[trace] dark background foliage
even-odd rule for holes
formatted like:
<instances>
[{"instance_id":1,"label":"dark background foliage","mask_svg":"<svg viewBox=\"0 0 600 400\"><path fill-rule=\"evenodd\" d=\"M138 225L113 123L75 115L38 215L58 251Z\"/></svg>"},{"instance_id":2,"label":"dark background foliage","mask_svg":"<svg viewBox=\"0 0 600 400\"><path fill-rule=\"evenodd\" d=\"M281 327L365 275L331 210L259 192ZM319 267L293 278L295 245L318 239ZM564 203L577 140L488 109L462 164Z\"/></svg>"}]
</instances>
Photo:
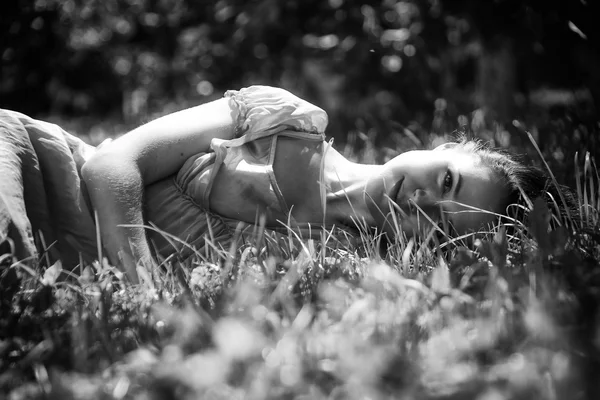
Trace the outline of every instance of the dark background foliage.
<instances>
[{"instance_id":1,"label":"dark background foliage","mask_svg":"<svg viewBox=\"0 0 600 400\"><path fill-rule=\"evenodd\" d=\"M362 0L7 0L0 2L0 105L39 117L57 120L93 141L99 125L113 135L155 116L220 97L225 90L255 84L279 85L323 107L330 115L329 135L357 150L374 144L380 159L405 149L436 144L457 128L471 131L498 146L527 148L526 136L510 123L517 119L530 130L554 166L572 163L575 152L588 150L595 154L598 147L597 111L600 107L600 36L593 26L598 7L585 0Z\"/></svg>"}]
</instances>

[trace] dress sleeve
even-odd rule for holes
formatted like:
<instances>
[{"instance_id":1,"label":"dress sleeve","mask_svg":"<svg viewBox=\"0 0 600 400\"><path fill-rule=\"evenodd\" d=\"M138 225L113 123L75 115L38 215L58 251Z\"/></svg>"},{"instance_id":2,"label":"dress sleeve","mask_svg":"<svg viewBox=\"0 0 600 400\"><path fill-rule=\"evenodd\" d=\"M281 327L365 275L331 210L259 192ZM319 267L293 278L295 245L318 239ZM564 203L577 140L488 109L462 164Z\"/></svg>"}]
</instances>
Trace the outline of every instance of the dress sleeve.
<instances>
[{"instance_id":1,"label":"dress sleeve","mask_svg":"<svg viewBox=\"0 0 600 400\"><path fill-rule=\"evenodd\" d=\"M326 112L320 108L296 96L284 89L267 86L252 86L238 90L231 90L226 92L224 96L229 99L231 108L236 115L237 124L236 129L236 138L246 134L250 136L279 128L283 128L301 132L323 135L328 122L328 117Z\"/></svg>"}]
</instances>

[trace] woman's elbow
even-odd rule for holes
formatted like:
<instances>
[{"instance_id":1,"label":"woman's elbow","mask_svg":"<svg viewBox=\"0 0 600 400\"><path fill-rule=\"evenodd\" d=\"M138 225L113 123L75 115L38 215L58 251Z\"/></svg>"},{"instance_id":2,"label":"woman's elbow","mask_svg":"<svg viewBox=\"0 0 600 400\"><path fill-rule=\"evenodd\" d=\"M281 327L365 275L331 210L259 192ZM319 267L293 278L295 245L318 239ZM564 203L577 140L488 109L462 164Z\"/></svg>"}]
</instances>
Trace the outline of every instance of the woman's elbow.
<instances>
[{"instance_id":1,"label":"woman's elbow","mask_svg":"<svg viewBox=\"0 0 600 400\"><path fill-rule=\"evenodd\" d=\"M102 186L102 184L114 179L120 175L125 176L129 175L128 171L132 170L132 168L125 160L117 155L102 151L98 151L84 163L81 169L81 177L88 186L95 187Z\"/></svg>"},{"instance_id":2,"label":"woman's elbow","mask_svg":"<svg viewBox=\"0 0 600 400\"><path fill-rule=\"evenodd\" d=\"M82 179L88 184L92 183L96 176L98 176L98 172L100 168L100 164L97 156L95 154L87 160L85 162L82 166L80 171Z\"/></svg>"},{"instance_id":3,"label":"woman's elbow","mask_svg":"<svg viewBox=\"0 0 600 400\"><path fill-rule=\"evenodd\" d=\"M85 162L81 170L81 176L90 193L94 193L93 197L98 196L103 198L107 196L112 196L116 194L128 196L131 194L139 195L146 184L141 170L138 164L126 154L122 152L111 150L110 151L102 150L96 153Z\"/></svg>"}]
</instances>

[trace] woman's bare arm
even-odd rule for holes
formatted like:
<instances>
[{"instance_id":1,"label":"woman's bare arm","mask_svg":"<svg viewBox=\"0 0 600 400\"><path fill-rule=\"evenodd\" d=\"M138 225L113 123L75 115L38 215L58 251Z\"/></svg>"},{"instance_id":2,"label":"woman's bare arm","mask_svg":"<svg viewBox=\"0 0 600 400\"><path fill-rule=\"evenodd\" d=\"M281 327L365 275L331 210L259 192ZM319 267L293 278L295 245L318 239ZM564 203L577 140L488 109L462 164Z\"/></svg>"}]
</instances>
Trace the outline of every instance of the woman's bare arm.
<instances>
[{"instance_id":1,"label":"woman's bare arm","mask_svg":"<svg viewBox=\"0 0 600 400\"><path fill-rule=\"evenodd\" d=\"M101 147L83 166L82 173L99 220L102 241L111 262L122 265L132 280L137 281L136 265L139 260L145 265L149 266L153 264L150 250L143 228L123 228L118 225L143 225L142 208L143 191L145 186L175 173L191 155L208 151L212 138L231 139L234 135L234 116L227 99L220 99L212 102L164 116L146 124Z\"/></svg>"}]
</instances>

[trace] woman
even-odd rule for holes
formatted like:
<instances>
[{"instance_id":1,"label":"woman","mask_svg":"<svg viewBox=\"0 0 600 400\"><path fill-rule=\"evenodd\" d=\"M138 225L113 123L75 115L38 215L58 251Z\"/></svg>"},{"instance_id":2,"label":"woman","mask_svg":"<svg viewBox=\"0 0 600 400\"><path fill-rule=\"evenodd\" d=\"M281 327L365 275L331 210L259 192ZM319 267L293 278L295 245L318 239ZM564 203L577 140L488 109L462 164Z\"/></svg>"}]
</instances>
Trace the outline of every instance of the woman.
<instances>
[{"instance_id":1,"label":"woman","mask_svg":"<svg viewBox=\"0 0 600 400\"><path fill-rule=\"evenodd\" d=\"M367 227L393 234L394 220L406 232L417 230L429 220L436 222L443 217L459 232L475 231L495 220L518 195L518 188L530 183L522 177L525 169L504 155L468 142L447 144L430 151L407 152L382 165L366 165L350 162L323 140L328 117L324 111L282 89L255 85L238 91L228 91L222 99L158 118L95 150L55 126L15 113L3 112L0 127L0 174L11 175L0 188L0 235L11 238L20 257L37 255L32 232L41 232L46 244L56 241L56 249L64 263L76 265L80 253L85 260L97 257L95 231L100 231L104 251L112 262L120 265L136 280L136 265L154 265L153 252L164 257L175 250L163 234L142 227L149 224L199 248L206 238L217 241L227 240L241 221L251 225L261 220L267 229L293 229L305 235L322 226L348 228ZM94 223L92 210L96 211L98 227Z\"/></svg>"}]
</instances>

